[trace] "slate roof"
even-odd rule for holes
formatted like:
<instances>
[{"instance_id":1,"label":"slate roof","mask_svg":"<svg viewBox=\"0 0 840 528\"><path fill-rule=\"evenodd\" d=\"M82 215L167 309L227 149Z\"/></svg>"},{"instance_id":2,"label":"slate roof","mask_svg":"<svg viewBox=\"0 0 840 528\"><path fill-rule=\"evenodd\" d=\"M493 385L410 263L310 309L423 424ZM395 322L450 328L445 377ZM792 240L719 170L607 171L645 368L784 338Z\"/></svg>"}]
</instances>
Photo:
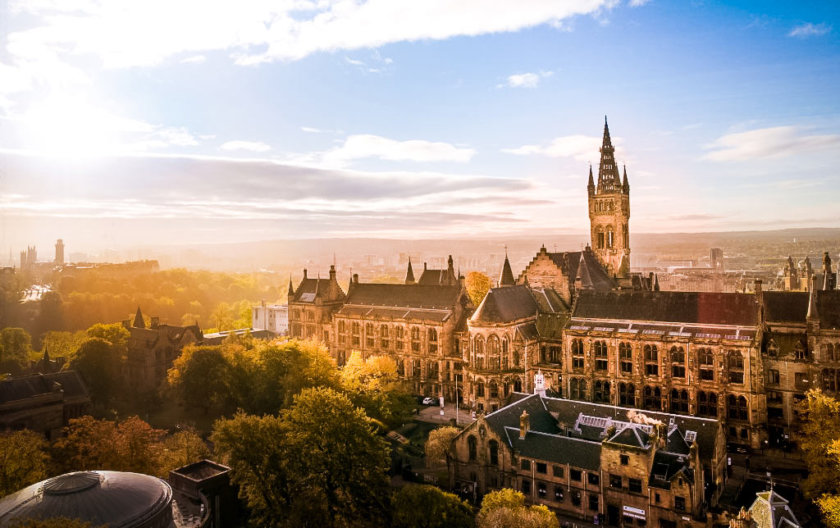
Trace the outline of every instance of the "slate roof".
<instances>
[{"instance_id":1,"label":"slate roof","mask_svg":"<svg viewBox=\"0 0 840 528\"><path fill-rule=\"evenodd\" d=\"M680 292L663 291L641 292L606 292L582 291L574 306L573 318L596 319L609 319L719 325L755 326L758 322L758 311L754 295L738 293Z\"/></svg>"},{"instance_id":2,"label":"slate roof","mask_svg":"<svg viewBox=\"0 0 840 528\"><path fill-rule=\"evenodd\" d=\"M805 324L809 301L809 292L768 291L763 293L765 308L765 319L770 323L788 323ZM822 328L840 328L840 290L818 290L817 295L817 310Z\"/></svg>"},{"instance_id":3,"label":"slate roof","mask_svg":"<svg viewBox=\"0 0 840 528\"><path fill-rule=\"evenodd\" d=\"M506 427L505 431L511 445L521 456L561 464L568 464L575 467L593 471L597 471L600 467L601 443L577 438L564 437L560 435L529 431L524 439L519 438L520 432L519 428Z\"/></svg>"},{"instance_id":4,"label":"slate roof","mask_svg":"<svg viewBox=\"0 0 840 528\"><path fill-rule=\"evenodd\" d=\"M539 306L529 287L525 285L517 285L490 289L471 318L472 323L507 323L536 316Z\"/></svg>"},{"instance_id":5,"label":"slate roof","mask_svg":"<svg viewBox=\"0 0 840 528\"><path fill-rule=\"evenodd\" d=\"M331 279L327 278L303 278L294 293L292 300L294 302L314 302L316 297L325 298L330 288ZM338 284L334 286L338 288L338 295L336 300L342 300L345 296L344 292Z\"/></svg>"},{"instance_id":6,"label":"slate roof","mask_svg":"<svg viewBox=\"0 0 840 528\"><path fill-rule=\"evenodd\" d=\"M461 293L461 285L447 286L441 285L397 284L353 283L345 300L345 306L350 305L374 307L401 307L435 309L452 309L458 301Z\"/></svg>"},{"instance_id":7,"label":"slate roof","mask_svg":"<svg viewBox=\"0 0 840 528\"><path fill-rule=\"evenodd\" d=\"M570 252L548 253L549 258L560 268L567 277L570 283L574 282L578 275L582 256L585 266L584 274L588 275L588 287L597 291L607 291L612 290L616 286L615 282L607 273L590 248L586 250L577 252Z\"/></svg>"},{"instance_id":8,"label":"slate roof","mask_svg":"<svg viewBox=\"0 0 840 528\"><path fill-rule=\"evenodd\" d=\"M446 269L441 270L435 269L424 269L417 283L421 285L454 285L458 282L453 273Z\"/></svg>"},{"instance_id":9,"label":"slate roof","mask_svg":"<svg viewBox=\"0 0 840 528\"><path fill-rule=\"evenodd\" d=\"M624 427L607 440L610 442L634 447L647 448L650 444L650 435L645 431L637 427Z\"/></svg>"},{"instance_id":10,"label":"slate roof","mask_svg":"<svg viewBox=\"0 0 840 528\"><path fill-rule=\"evenodd\" d=\"M658 450L654 456L648 481L650 486L665 489L670 489L670 483L672 479L681 473L691 482L693 479L693 471L687 466L687 457L679 454L667 452L663 450Z\"/></svg>"},{"instance_id":11,"label":"slate roof","mask_svg":"<svg viewBox=\"0 0 840 528\"><path fill-rule=\"evenodd\" d=\"M503 266L500 276L499 283L500 286L510 286L515 284L515 280L512 271L508 257L506 254Z\"/></svg>"},{"instance_id":12,"label":"slate roof","mask_svg":"<svg viewBox=\"0 0 840 528\"><path fill-rule=\"evenodd\" d=\"M82 397L88 397L87 389L76 371L69 370L50 374L43 374L7 379L0 381L0 404L27 399L43 394L53 393L53 383L60 383L65 398Z\"/></svg>"}]
</instances>

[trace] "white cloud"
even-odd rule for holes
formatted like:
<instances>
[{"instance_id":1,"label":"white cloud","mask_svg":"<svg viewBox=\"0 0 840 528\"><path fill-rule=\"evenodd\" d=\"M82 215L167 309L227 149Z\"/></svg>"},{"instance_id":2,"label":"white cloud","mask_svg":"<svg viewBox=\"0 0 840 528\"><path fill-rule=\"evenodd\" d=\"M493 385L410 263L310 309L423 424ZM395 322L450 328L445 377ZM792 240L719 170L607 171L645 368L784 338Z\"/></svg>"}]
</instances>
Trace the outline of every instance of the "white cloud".
<instances>
[{"instance_id":1,"label":"white cloud","mask_svg":"<svg viewBox=\"0 0 840 528\"><path fill-rule=\"evenodd\" d=\"M831 26L824 23L815 24L811 23L804 23L794 27L787 35L793 37L806 38L816 36L821 36L831 32L832 28Z\"/></svg>"},{"instance_id":2,"label":"white cloud","mask_svg":"<svg viewBox=\"0 0 840 528\"><path fill-rule=\"evenodd\" d=\"M414 140L400 141L370 134L348 136L343 145L323 154L322 161L329 166L342 166L348 162L356 159L373 158L392 161L434 162L468 162L476 152L469 148L460 148L446 142L434 142L423 140Z\"/></svg>"},{"instance_id":3,"label":"white cloud","mask_svg":"<svg viewBox=\"0 0 840 528\"><path fill-rule=\"evenodd\" d=\"M502 152L517 155L540 155L558 158L569 157L577 160L584 161L591 159L593 153L597 153L600 146L602 138L593 136L577 135L557 137L549 143L538 145L526 145L516 148L512 148L502 149Z\"/></svg>"},{"instance_id":4,"label":"white cloud","mask_svg":"<svg viewBox=\"0 0 840 528\"><path fill-rule=\"evenodd\" d=\"M297 60L315 52L375 48L389 43L422 40L442 40L457 36L473 36L501 32L511 32L543 24L559 24L575 15L596 14L615 5L618 0L537 0L525 3L515 0L500 0L490 10L484 0L370 0L366 1L338 0L329 2L300 0L273 1L264 0L242 3L200 0L134 0L122 2L91 2L87 0L42 1L18 0L11 5L12 14L27 13L18 19L35 20L27 29L9 32L8 51L13 57L91 55L98 56L106 67L126 67L155 65L176 54L193 54L214 50L227 50L241 65L280 60Z\"/></svg>"},{"instance_id":5,"label":"white cloud","mask_svg":"<svg viewBox=\"0 0 840 528\"><path fill-rule=\"evenodd\" d=\"M182 63L189 63L200 64L205 62L207 58L203 55L194 55L189 57L185 58L180 61Z\"/></svg>"},{"instance_id":6,"label":"white cloud","mask_svg":"<svg viewBox=\"0 0 840 528\"><path fill-rule=\"evenodd\" d=\"M785 157L810 152L840 149L840 135L804 135L799 127L793 126L780 126L724 135L705 147L709 151L703 158L713 161L743 161Z\"/></svg>"},{"instance_id":7,"label":"white cloud","mask_svg":"<svg viewBox=\"0 0 840 528\"><path fill-rule=\"evenodd\" d=\"M219 147L223 150L230 151L242 150L254 152L266 152L272 149L271 147L265 143L261 142L245 141L240 141L236 140L226 142Z\"/></svg>"},{"instance_id":8,"label":"white cloud","mask_svg":"<svg viewBox=\"0 0 840 528\"><path fill-rule=\"evenodd\" d=\"M301 129L300 130L307 133L315 133L317 134L325 132L319 128L303 126L299 128Z\"/></svg>"},{"instance_id":9,"label":"white cloud","mask_svg":"<svg viewBox=\"0 0 840 528\"><path fill-rule=\"evenodd\" d=\"M548 71L542 71L538 73L529 72L518 74L509 75L505 85L499 85L499 87L505 86L512 87L534 88L537 87L541 79L552 76L554 72Z\"/></svg>"},{"instance_id":10,"label":"white cloud","mask_svg":"<svg viewBox=\"0 0 840 528\"><path fill-rule=\"evenodd\" d=\"M651 0L630 0L628 4L632 7L640 7L645 5Z\"/></svg>"}]
</instances>

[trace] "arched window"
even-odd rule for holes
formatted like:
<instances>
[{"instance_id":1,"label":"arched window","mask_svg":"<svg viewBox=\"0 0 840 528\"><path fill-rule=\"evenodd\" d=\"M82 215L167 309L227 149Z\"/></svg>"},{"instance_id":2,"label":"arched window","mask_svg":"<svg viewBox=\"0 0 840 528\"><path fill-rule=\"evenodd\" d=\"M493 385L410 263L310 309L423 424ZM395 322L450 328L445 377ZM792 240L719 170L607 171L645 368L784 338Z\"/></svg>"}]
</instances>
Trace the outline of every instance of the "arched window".
<instances>
[{"instance_id":1,"label":"arched window","mask_svg":"<svg viewBox=\"0 0 840 528\"><path fill-rule=\"evenodd\" d=\"M672 378L685 378L685 354L683 348L674 346L670 349L671 371Z\"/></svg>"},{"instance_id":2,"label":"arched window","mask_svg":"<svg viewBox=\"0 0 840 528\"><path fill-rule=\"evenodd\" d=\"M495 380L491 380L489 384L489 396L492 398L498 398L499 396L498 386L496 381Z\"/></svg>"},{"instance_id":3,"label":"arched window","mask_svg":"<svg viewBox=\"0 0 840 528\"><path fill-rule=\"evenodd\" d=\"M700 379L707 381L714 381L714 354L710 348L699 348L697 353Z\"/></svg>"},{"instance_id":4,"label":"arched window","mask_svg":"<svg viewBox=\"0 0 840 528\"><path fill-rule=\"evenodd\" d=\"M475 436L471 435L468 437L468 441L469 461L475 461L477 457L477 440Z\"/></svg>"},{"instance_id":5,"label":"arched window","mask_svg":"<svg viewBox=\"0 0 840 528\"><path fill-rule=\"evenodd\" d=\"M499 445L496 440L489 440L489 455L491 465L498 465L499 462L498 457L498 451Z\"/></svg>"},{"instance_id":6,"label":"arched window","mask_svg":"<svg viewBox=\"0 0 840 528\"><path fill-rule=\"evenodd\" d=\"M748 411L746 398L743 396L737 396L730 394L727 398L728 417L731 419L746 420L748 419Z\"/></svg>"},{"instance_id":7,"label":"arched window","mask_svg":"<svg viewBox=\"0 0 840 528\"><path fill-rule=\"evenodd\" d=\"M380 327L380 346L385 349L389 348L390 343L389 336L390 334L388 325L381 324Z\"/></svg>"},{"instance_id":8,"label":"arched window","mask_svg":"<svg viewBox=\"0 0 840 528\"><path fill-rule=\"evenodd\" d=\"M573 339L571 343L572 367L575 369L583 369L584 365L584 346L582 340L578 339Z\"/></svg>"},{"instance_id":9,"label":"arched window","mask_svg":"<svg viewBox=\"0 0 840 528\"><path fill-rule=\"evenodd\" d=\"M570 398L578 400L586 400L586 380L577 378L572 378L570 381Z\"/></svg>"},{"instance_id":10,"label":"arched window","mask_svg":"<svg viewBox=\"0 0 840 528\"><path fill-rule=\"evenodd\" d=\"M646 410L661 411L661 391L660 387L645 386L643 393L643 406Z\"/></svg>"},{"instance_id":11,"label":"arched window","mask_svg":"<svg viewBox=\"0 0 840 528\"><path fill-rule=\"evenodd\" d=\"M473 341L473 346L475 355L475 359L474 364L476 369L480 370L484 370L484 360L485 356L484 351L484 341L482 336L476 336Z\"/></svg>"},{"instance_id":12,"label":"arched window","mask_svg":"<svg viewBox=\"0 0 840 528\"><path fill-rule=\"evenodd\" d=\"M627 224L624 224L622 228L622 237L623 247L625 248L629 247L629 233Z\"/></svg>"},{"instance_id":13,"label":"arched window","mask_svg":"<svg viewBox=\"0 0 840 528\"><path fill-rule=\"evenodd\" d=\"M395 346L397 350L402 350L404 341L404 327L400 326L395 326Z\"/></svg>"},{"instance_id":14,"label":"arched window","mask_svg":"<svg viewBox=\"0 0 840 528\"><path fill-rule=\"evenodd\" d=\"M427 345L429 353L433 354L438 352L438 333L436 329L430 328L427 333L428 341Z\"/></svg>"},{"instance_id":15,"label":"arched window","mask_svg":"<svg viewBox=\"0 0 840 528\"><path fill-rule=\"evenodd\" d=\"M411 327L411 343L412 341L411 347L412 351L416 352L420 351L420 327Z\"/></svg>"},{"instance_id":16,"label":"arched window","mask_svg":"<svg viewBox=\"0 0 840 528\"><path fill-rule=\"evenodd\" d=\"M698 394L698 415L709 417L717 417L718 412L717 407L718 398L716 393L700 391Z\"/></svg>"},{"instance_id":17,"label":"arched window","mask_svg":"<svg viewBox=\"0 0 840 528\"><path fill-rule=\"evenodd\" d=\"M686 390L672 389L671 393L670 412L675 413L688 413L688 394Z\"/></svg>"},{"instance_id":18,"label":"arched window","mask_svg":"<svg viewBox=\"0 0 840 528\"><path fill-rule=\"evenodd\" d=\"M595 341L593 344L595 360L595 369L601 371L606 371L608 368L608 350L606 342L602 341Z\"/></svg>"},{"instance_id":19,"label":"arched window","mask_svg":"<svg viewBox=\"0 0 840 528\"><path fill-rule=\"evenodd\" d=\"M477 388L476 393L477 397L484 397L485 395L484 385L483 381L479 381L477 384Z\"/></svg>"},{"instance_id":20,"label":"arched window","mask_svg":"<svg viewBox=\"0 0 840 528\"><path fill-rule=\"evenodd\" d=\"M729 379L730 383L743 384L744 380L744 361L742 353L736 350L731 350L728 354Z\"/></svg>"},{"instance_id":21,"label":"arched window","mask_svg":"<svg viewBox=\"0 0 840 528\"><path fill-rule=\"evenodd\" d=\"M647 376L659 376L658 361L658 350L656 345L648 344L644 346L645 372Z\"/></svg>"},{"instance_id":22,"label":"arched window","mask_svg":"<svg viewBox=\"0 0 840 528\"><path fill-rule=\"evenodd\" d=\"M627 375L631 375L633 371L632 350L631 344L628 342L623 342L619 344L619 359L620 365L619 365L621 373Z\"/></svg>"},{"instance_id":23,"label":"arched window","mask_svg":"<svg viewBox=\"0 0 840 528\"><path fill-rule=\"evenodd\" d=\"M604 249L605 247L605 233L599 228L597 231L597 245L598 249Z\"/></svg>"},{"instance_id":24,"label":"arched window","mask_svg":"<svg viewBox=\"0 0 840 528\"><path fill-rule=\"evenodd\" d=\"M487 346L486 350L487 364L489 369L499 370L501 366L500 363L500 341L496 335L490 335L487 340Z\"/></svg>"},{"instance_id":25,"label":"arched window","mask_svg":"<svg viewBox=\"0 0 840 528\"><path fill-rule=\"evenodd\" d=\"M606 242L608 248L613 248L614 246L614 232L612 227L611 226L607 228Z\"/></svg>"},{"instance_id":26,"label":"arched window","mask_svg":"<svg viewBox=\"0 0 840 528\"><path fill-rule=\"evenodd\" d=\"M626 406L635 407L636 403L635 396L635 389L634 384L630 383L619 383L619 405Z\"/></svg>"},{"instance_id":27,"label":"arched window","mask_svg":"<svg viewBox=\"0 0 840 528\"><path fill-rule=\"evenodd\" d=\"M514 386L513 388L514 392L522 392L522 385L521 381L518 377L514 382Z\"/></svg>"},{"instance_id":28,"label":"arched window","mask_svg":"<svg viewBox=\"0 0 840 528\"><path fill-rule=\"evenodd\" d=\"M840 345L836 346L830 343L827 343L822 346L823 351L822 356L823 361L834 361L838 360L837 354L840 353Z\"/></svg>"},{"instance_id":29,"label":"arched window","mask_svg":"<svg viewBox=\"0 0 840 528\"><path fill-rule=\"evenodd\" d=\"M610 381L599 380L594 383L594 401L601 403L610 403Z\"/></svg>"}]
</instances>

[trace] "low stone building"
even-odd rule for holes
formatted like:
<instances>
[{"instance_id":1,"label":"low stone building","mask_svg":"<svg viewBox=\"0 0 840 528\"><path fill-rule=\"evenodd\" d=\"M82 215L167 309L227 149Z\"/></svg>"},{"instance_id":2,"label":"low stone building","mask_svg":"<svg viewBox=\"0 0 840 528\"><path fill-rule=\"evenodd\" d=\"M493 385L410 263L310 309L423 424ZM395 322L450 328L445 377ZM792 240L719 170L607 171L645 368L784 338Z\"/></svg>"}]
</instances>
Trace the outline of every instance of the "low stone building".
<instances>
[{"instance_id":1,"label":"low stone building","mask_svg":"<svg viewBox=\"0 0 840 528\"><path fill-rule=\"evenodd\" d=\"M27 429L44 434L51 441L61 436L62 428L68 424L69 420L90 413L91 401L84 383L77 372L69 370L54 373L33 375L7 379L0 381L0 430L14 430Z\"/></svg>"},{"instance_id":2,"label":"low stone building","mask_svg":"<svg viewBox=\"0 0 840 528\"><path fill-rule=\"evenodd\" d=\"M563 515L615 526L706 526L708 508L716 504L725 482L725 440L721 424L715 419L680 416L657 412L640 413L632 409L534 395L515 395L516 401L475 421L454 439L449 452L450 483L453 488L479 496L498 488L511 488L521 491L530 503L542 504Z\"/></svg>"}]
</instances>

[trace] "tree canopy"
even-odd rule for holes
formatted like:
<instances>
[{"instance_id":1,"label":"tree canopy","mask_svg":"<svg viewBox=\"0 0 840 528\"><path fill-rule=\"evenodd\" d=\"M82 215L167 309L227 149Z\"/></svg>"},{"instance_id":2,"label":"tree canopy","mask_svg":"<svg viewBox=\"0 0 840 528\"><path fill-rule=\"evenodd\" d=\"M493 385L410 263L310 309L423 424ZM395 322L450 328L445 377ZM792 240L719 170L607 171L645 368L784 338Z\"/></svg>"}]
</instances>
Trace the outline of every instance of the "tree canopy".
<instances>
[{"instance_id":1,"label":"tree canopy","mask_svg":"<svg viewBox=\"0 0 840 528\"><path fill-rule=\"evenodd\" d=\"M102 406L107 406L116 393L119 386L119 376L124 359L111 343L99 337L94 337L86 340L82 343L69 365L71 369L76 370L84 380L93 402Z\"/></svg>"},{"instance_id":2,"label":"tree canopy","mask_svg":"<svg viewBox=\"0 0 840 528\"><path fill-rule=\"evenodd\" d=\"M448 426L444 426L431 431L425 445L426 464L430 467L446 465L446 454L450 446L453 439L461 432L459 428Z\"/></svg>"},{"instance_id":3,"label":"tree canopy","mask_svg":"<svg viewBox=\"0 0 840 528\"><path fill-rule=\"evenodd\" d=\"M467 292L472 302L476 306L478 306L486 294L493 285L492 281L485 273L474 271L472 271L467 274L465 281Z\"/></svg>"},{"instance_id":4,"label":"tree canopy","mask_svg":"<svg viewBox=\"0 0 840 528\"><path fill-rule=\"evenodd\" d=\"M823 513L827 526L840 527L840 401L817 390L811 390L806 393L803 411L803 421L799 437L799 445L809 470L809 476L800 484L803 493L815 501Z\"/></svg>"},{"instance_id":5,"label":"tree canopy","mask_svg":"<svg viewBox=\"0 0 840 528\"><path fill-rule=\"evenodd\" d=\"M445 492L435 486L409 484L400 489L394 496L392 507L392 520L391 525L395 528L473 528L473 512L471 506L453 494Z\"/></svg>"},{"instance_id":6,"label":"tree canopy","mask_svg":"<svg viewBox=\"0 0 840 528\"><path fill-rule=\"evenodd\" d=\"M23 430L7 433L0 433L0 497L4 496L46 478L48 457L45 451L47 445L43 436L29 430Z\"/></svg>"},{"instance_id":7,"label":"tree canopy","mask_svg":"<svg viewBox=\"0 0 840 528\"><path fill-rule=\"evenodd\" d=\"M16 374L28 366L31 349L31 339L29 334L22 328L7 327L0 330L0 373L5 372Z\"/></svg>"},{"instance_id":8,"label":"tree canopy","mask_svg":"<svg viewBox=\"0 0 840 528\"><path fill-rule=\"evenodd\" d=\"M543 505L526 507L524 494L507 488L491 492L484 496L481 508L476 519L476 528L559 528L559 522L555 514Z\"/></svg>"}]
</instances>

